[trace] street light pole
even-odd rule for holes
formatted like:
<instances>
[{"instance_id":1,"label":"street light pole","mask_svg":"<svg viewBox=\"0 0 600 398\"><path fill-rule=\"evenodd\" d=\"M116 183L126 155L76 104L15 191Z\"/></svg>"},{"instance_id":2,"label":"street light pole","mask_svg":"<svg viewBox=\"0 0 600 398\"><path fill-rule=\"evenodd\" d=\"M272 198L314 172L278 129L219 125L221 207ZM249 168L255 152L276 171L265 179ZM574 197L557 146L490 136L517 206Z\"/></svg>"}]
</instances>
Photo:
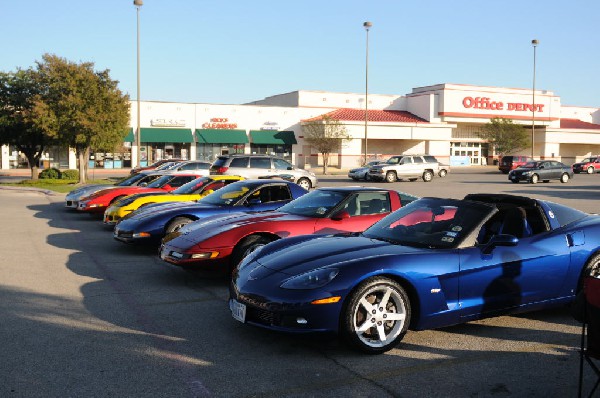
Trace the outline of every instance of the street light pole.
<instances>
[{"instance_id":1,"label":"street light pole","mask_svg":"<svg viewBox=\"0 0 600 398\"><path fill-rule=\"evenodd\" d=\"M369 30L372 26L371 22L368 21L363 23L363 27L365 28L366 32L366 52L365 75L365 112L364 139L365 143L364 164L368 164L368 69L369 47Z\"/></svg>"},{"instance_id":2,"label":"street light pole","mask_svg":"<svg viewBox=\"0 0 600 398\"><path fill-rule=\"evenodd\" d=\"M137 13L137 121L135 137L136 147L137 167L141 167L141 138L140 115L140 106L141 108L140 99L140 9L143 4L143 0L134 0L133 3L136 7Z\"/></svg>"},{"instance_id":3,"label":"street light pole","mask_svg":"<svg viewBox=\"0 0 600 398\"><path fill-rule=\"evenodd\" d=\"M532 99L532 136L531 140L532 146L531 153L531 157L534 158L535 132L535 92L536 70L536 48L540 41L533 39L531 43L533 47L533 76Z\"/></svg>"}]
</instances>

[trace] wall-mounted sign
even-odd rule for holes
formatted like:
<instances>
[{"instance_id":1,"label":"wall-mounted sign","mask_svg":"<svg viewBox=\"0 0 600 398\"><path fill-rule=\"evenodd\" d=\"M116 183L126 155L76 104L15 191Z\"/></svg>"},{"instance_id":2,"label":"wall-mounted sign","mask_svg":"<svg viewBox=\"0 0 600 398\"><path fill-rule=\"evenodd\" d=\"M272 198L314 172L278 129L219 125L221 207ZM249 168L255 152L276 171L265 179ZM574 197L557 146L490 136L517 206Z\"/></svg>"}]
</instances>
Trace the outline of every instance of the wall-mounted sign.
<instances>
[{"instance_id":1,"label":"wall-mounted sign","mask_svg":"<svg viewBox=\"0 0 600 398\"><path fill-rule=\"evenodd\" d=\"M150 124L155 127L185 127L187 122L183 119L151 119Z\"/></svg>"},{"instance_id":2,"label":"wall-mounted sign","mask_svg":"<svg viewBox=\"0 0 600 398\"><path fill-rule=\"evenodd\" d=\"M237 123L230 123L228 119L229 118L211 118L209 122L202 124L202 128L207 129L236 129L237 127Z\"/></svg>"},{"instance_id":3,"label":"wall-mounted sign","mask_svg":"<svg viewBox=\"0 0 600 398\"><path fill-rule=\"evenodd\" d=\"M462 102L464 108L468 108L490 110L498 110L530 112L543 112L544 104L534 104L511 102L505 103L501 101L493 101L487 97L465 97Z\"/></svg>"},{"instance_id":4,"label":"wall-mounted sign","mask_svg":"<svg viewBox=\"0 0 600 398\"><path fill-rule=\"evenodd\" d=\"M274 122L268 121L262 124L264 125L259 129L262 130L279 130L279 126L277 122Z\"/></svg>"}]
</instances>

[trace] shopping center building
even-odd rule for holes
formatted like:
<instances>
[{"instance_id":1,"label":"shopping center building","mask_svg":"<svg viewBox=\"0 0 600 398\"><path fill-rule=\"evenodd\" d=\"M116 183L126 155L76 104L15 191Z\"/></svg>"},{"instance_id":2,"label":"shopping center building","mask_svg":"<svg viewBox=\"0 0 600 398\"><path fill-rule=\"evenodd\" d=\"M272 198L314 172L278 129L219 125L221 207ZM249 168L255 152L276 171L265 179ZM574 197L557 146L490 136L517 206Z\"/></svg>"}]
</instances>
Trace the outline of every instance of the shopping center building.
<instances>
[{"instance_id":1,"label":"shopping center building","mask_svg":"<svg viewBox=\"0 0 600 398\"><path fill-rule=\"evenodd\" d=\"M486 141L478 137L477 132L494 117L506 118L527 128L535 146L520 152L541 159L554 159L570 164L590 155L600 154L600 108L562 105L560 97L551 91L450 84L439 84L414 89L407 95L393 95L298 91L273 96L246 104L234 105L140 101L140 161L143 165L164 158L181 158L213 161L219 154L238 153L266 153L278 155L303 168L315 168L322 164L320 156L304 139L302 124L328 115L344 126L351 139L342 143L338 151L330 157L330 166L346 170L362 163L366 146L369 160L398 154L427 153L453 165L472 165L489 164L498 158ZM131 101L130 114L131 126L122 146L113 153L91 153L88 164L89 168L129 168L137 164L136 130L137 102ZM41 167L78 168L74 151L55 148L44 154ZM1 146L1 169L27 167L24 157L9 146Z\"/></svg>"}]
</instances>

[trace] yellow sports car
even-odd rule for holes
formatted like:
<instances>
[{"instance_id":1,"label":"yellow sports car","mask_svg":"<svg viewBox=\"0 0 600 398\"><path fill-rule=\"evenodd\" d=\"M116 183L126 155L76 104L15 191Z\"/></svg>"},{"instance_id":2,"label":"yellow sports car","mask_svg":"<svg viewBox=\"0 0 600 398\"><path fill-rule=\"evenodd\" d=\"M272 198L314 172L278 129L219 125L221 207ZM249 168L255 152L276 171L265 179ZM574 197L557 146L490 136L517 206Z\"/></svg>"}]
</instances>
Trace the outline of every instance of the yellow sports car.
<instances>
[{"instance_id":1,"label":"yellow sports car","mask_svg":"<svg viewBox=\"0 0 600 398\"><path fill-rule=\"evenodd\" d=\"M191 201L198 200L207 195L230 183L245 179L239 176L215 175L198 178L170 192L160 193L155 192L145 193L139 193L127 196L110 205L105 211L103 219L104 224L109 225L114 225L120 221L125 216L143 206L156 203L174 202Z\"/></svg>"}]
</instances>

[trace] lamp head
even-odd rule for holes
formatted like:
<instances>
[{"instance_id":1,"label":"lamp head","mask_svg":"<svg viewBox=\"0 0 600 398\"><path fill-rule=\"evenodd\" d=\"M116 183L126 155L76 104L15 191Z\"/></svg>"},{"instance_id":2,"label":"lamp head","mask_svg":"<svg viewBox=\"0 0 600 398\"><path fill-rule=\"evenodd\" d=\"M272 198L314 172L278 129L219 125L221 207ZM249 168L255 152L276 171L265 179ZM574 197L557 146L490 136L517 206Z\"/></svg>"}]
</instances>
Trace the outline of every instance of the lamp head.
<instances>
[{"instance_id":1,"label":"lamp head","mask_svg":"<svg viewBox=\"0 0 600 398\"><path fill-rule=\"evenodd\" d=\"M536 39L533 39L531 42L531 44L534 46L532 47L536 47L539 43L540 42Z\"/></svg>"},{"instance_id":2,"label":"lamp head","mask_svg":"<svg viewBox=\"0 0 600 398\"><path fill-rule=\"evenodd\" d=\"M140 7L143 5L143 0L134 0L133 3L135 6Z\"/></svg>"},{"instance_id":3,"label":"lamp head","mask_svg":"<svg viewBox=\"0 0 600 398\"><path fill-rule=\"evenodd\" d=\"M372 23L368 21L363 23L364 28L368 31L372 26Z\"/></svg>"}]
</instances>

